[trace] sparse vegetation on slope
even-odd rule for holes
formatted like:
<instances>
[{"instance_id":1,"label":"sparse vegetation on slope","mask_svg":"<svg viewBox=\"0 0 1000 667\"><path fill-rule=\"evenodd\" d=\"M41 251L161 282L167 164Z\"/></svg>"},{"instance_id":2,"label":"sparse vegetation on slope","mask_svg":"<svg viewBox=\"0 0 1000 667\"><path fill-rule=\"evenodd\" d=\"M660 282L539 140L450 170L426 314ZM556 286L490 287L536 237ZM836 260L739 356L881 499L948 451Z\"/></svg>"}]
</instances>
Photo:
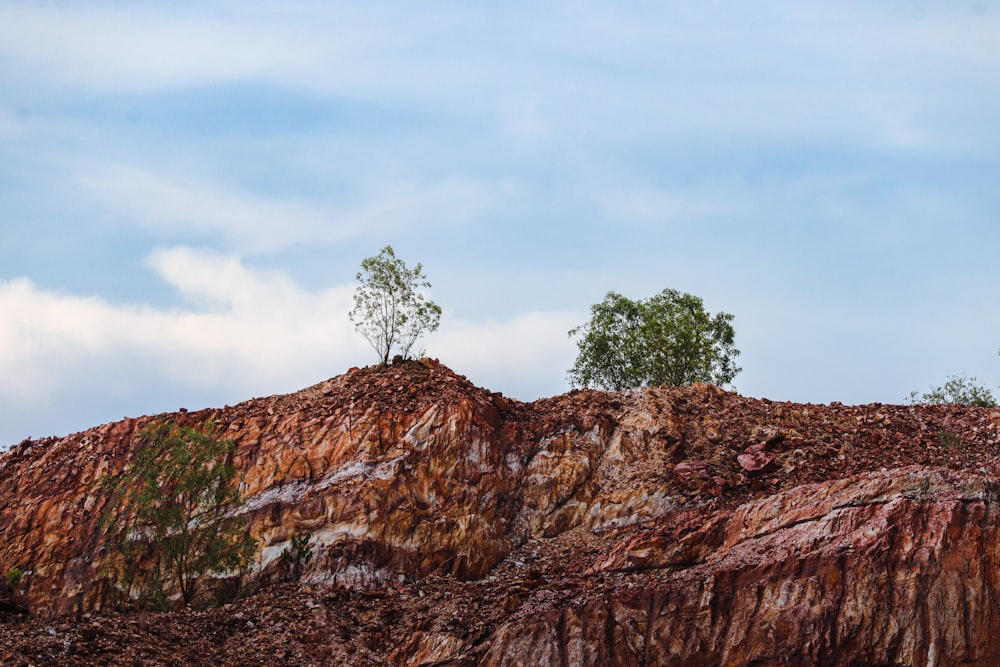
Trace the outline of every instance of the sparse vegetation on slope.
<instances>
[{"instance_id":1,"label":"sparse vegetation on slope","mask_svg":"<svg viewBox=\"0 0 1000 667\"><path fill-rule=\"evenodd\" d=\"M239 505L239 493L235 483L236 470L230 461L236 447L235 441L217 438L214 423L209 422L200 430L161 422L147 428L135 456L123 474L103 476L98 486L112 497L102 521L110 555L105 566L113 584L127 603L136 598L141 604L166 607L170 588L175 586L184 605L192 601L198 577L210 573L238 572L249 565L257 544L245 531L245 520L231 513Z\"/></svg>"}]
</instances>

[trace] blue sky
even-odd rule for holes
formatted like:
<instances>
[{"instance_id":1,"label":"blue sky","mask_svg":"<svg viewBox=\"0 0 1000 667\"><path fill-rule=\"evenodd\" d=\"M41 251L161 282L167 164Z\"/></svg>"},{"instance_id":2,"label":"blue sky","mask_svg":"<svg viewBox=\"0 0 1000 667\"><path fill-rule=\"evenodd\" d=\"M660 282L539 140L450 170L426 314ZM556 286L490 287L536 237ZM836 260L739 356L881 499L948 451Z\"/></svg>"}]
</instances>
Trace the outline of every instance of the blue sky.
<instances>
[{"instance_id":1,"label":"blue sky","mask_svg":"<svg viewBox=\"0 0 1000 667\"><path fill-rule=\"evenodd\" d=\"M612 289L638 300L668 287L701 296L708 310L733 313L743 370L734 385L744 395L805 402L892 403L965 371L996 392L1000 381L1000 314L997 307L1000 187L1000 3L994 2L568 2L205 2L195 3L12 2L0 4L0 446L31 436L58 435L127 416L212 406L298 389L377 359L347 320L359 262L389 243L408 264L422 263L444 314L439 332L426 339L426 351L482 386L525 400L563 393L576 348L566 331L586 321L589 307Z\"/></svg>"}]
</instances>

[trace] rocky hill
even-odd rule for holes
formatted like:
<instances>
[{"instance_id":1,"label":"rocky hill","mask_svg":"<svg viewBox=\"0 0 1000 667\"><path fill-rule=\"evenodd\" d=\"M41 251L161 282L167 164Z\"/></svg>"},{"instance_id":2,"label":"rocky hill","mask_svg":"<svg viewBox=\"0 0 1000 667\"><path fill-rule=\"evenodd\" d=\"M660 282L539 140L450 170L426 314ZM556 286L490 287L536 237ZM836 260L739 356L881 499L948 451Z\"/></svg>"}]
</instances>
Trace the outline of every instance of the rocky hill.
<instances>
[{"instance_id":1,"label":"rocky hill","mask_svg":"<svg viewBox=\"0 0 1000 667\"><path fill-rule=\"evenodd\" d=\"M745 398L707 385L614 392L577 391L526 405L475 386L435 361L423 361L355 370L294 394L257 399L232 407L127 420L58 439L26 441L0 456L0 574L15 566L27 572L15 590L0 595L0 664L481 665L1000 665L1000 545L997 471L1000 464L1000 411L947 406L803 405ZM164 419L194 427L211 420L236 443L244 514L260 548L256 570L242 583L250 595L218 608L162 613L123 613L107 609L98 519L107 501L93 481L127 467L147 423ZM313 557L298 584L285 581L279 555L301 533L309 533ZM13 612L27 606L29 619Z\"/></svg>"}]
</instances>

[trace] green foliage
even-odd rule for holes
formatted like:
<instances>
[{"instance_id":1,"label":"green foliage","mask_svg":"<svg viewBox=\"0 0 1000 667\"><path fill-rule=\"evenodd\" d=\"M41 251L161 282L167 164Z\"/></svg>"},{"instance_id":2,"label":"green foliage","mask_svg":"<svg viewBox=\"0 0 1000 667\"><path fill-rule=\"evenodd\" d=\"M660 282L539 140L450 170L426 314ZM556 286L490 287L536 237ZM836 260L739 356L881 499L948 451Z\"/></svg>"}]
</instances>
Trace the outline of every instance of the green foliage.
<instances>
[{"instance_id":1,"label":"green foliage","mask_svg":"<svg viewBox=\"0 0 1000 667\"><path fill-rule=\"evenodd\" d=\"M13 590L21 583L24 575L24 571L16 567L10 567L7 571L5 576L8 587Z\"/></svg>"},{"instance_id":2,"label":"green foliage","mask_svg":"<svg viewBox=\"0 0 1000 667\"><path fill-rule=\"evenodd\" d=\"M920 395L915 391L911 392L909 399L910 404L927 404L940 405L949 404L990 408L997 407L997 403L990 390L978 384L977 377L966 377L964 373L960 376L950 376L942 386L934 388L929 392Z\"/></svg>"},{"instance_id":3,"label":"green foliage","mask_svg":"<svg viewBox=\"0 0 1000 667\"><path fill-rule=\"evenodd\" d=\"M292 576L296 579L300 578L304 567L310 563L314 555L312 550L309 545L311 534L304 532L292 536L290 542L290 548L283 549L280 556L282 561L288 565L292 571Z\"/></svg>"},{"instance_id":4,"label":"green foliage","mask_svg":"<svg viewBox=\"0 0 1000 667\"><path fill-rule=\"evenodd\" d=\"M741 371L733 362L740 352L735 348L731 314L721 313L713 316L706 312L700 298L668 289L648 299L635 301L610 291L603 301L591 306L591 318L588 323L569 332L570 336L581 336L577 342L579 351L575 364L568 372L572 384L614 390L646 385L688 385L699 381L725 386Z\"/></svg>"},{"instance_id":5,"label":"green foliage","mask_svg":"<svg viewBox=\"0 0 1000 667\"><path fill-rule=\"evenodd\" d=\"M419 290L431 287L419 263L411 270L407 268L404 262L396 257L391 246L385 246L377 256L364 259L361 264L362 270L355 277L360 283L354 294L355 305L349 316L357 331L365 337L379 356L381 364L388 364L393 350L398 350L403 358L408 358L415 343L423 334L434 332L438 327L442 309L431 301L425 299Z\"/></svg>"},{"instance_id":6,"label":"green foliage","mask_svg":"<svg viewBox=\"0 0 1000 667\"><path fill-rule=\"evenodd\" d=\"M136 597L144 604L155 607L167 607L166 587L175 584L185 604L191 601L198 576L246 569L256 552L256 542L246 533L244 520L233 513L240 501L235 481L235 468L230 461L237 445L232 441L214 437L214 423L208 422L202 431L163 423L150 426L142 435L142 442L131 463L121 475L103 477L99 482L111 498L101 523L111 551L108 570L119 589L129 598Z\"/></svg>"},{"instance_id":7,"label":"green foliage","mask_svg":"<svg viewBox=\"0 0 1000 667\"><path fill-rule=\"evenodd\" d=\"M963 445L963 439L959 434L953 433L944 429L940 429L938 435L939 444L945 449L954 450L961 448Z\"/></svg>"}]
</instances>

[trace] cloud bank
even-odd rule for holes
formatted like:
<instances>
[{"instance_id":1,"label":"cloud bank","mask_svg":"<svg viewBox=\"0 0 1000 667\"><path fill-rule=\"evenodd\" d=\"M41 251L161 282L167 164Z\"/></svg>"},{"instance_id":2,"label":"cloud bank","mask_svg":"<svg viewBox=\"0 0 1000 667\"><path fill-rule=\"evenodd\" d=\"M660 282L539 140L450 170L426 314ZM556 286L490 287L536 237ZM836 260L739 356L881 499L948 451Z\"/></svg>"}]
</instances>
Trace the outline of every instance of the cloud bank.
<instances>
[{"instance_id":1,"label":"cloud bank","mask_svg":"<svg viewBox=\"0 0 1000 667\"><path fill-rule=\"evenodd\" d=\"M142 304L122 304L45 289L22 277L0 285L0 390L3 418L0 427L0 445L8 445L25 437L58 434L95 425L72 408L82 395L105 406L107 421L122 418L121 411L166 412L187 406L170 404L169 400L207 400L205 407L283 391L293 391L344 371L351 366L373 363L374 355L346 317L353 304L353 283L310 292L282 273L248 267L240 257L180 246L156 249L146 260L149 268L180 295L184 307L158 308ZM565 313L531 313L503 321L476 323L448 314L439 332L428 338L428 352L476 381L518 397L535 398L548 388L561 390L568 348L565 333L574 319ZM549 381L539 383L539 370L551 372ZM51 410L52 404L65 404L65 412Z\"/></svg>"}]
</instances>

